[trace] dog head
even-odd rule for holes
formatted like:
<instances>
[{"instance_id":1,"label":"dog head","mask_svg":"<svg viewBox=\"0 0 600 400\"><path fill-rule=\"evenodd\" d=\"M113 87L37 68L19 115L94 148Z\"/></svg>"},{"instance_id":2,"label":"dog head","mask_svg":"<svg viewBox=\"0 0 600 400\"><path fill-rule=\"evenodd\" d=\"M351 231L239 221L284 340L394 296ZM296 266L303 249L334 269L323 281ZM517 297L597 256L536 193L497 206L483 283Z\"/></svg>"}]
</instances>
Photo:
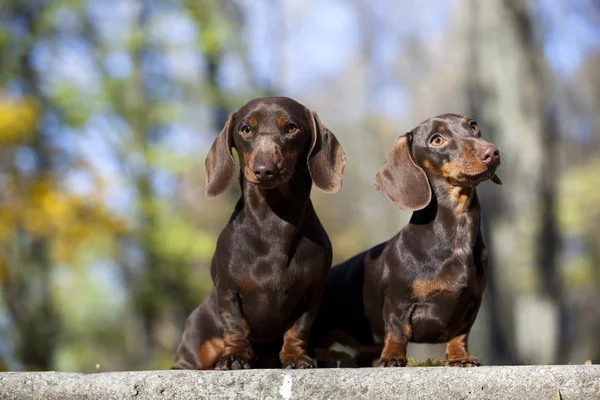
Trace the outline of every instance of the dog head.
<instances>
[{"instance_id":1,"label":"dog head","mask_svg":"<svg viewBox=\"0 0 600 400\"><path fill-rule=\"evenodd\" d=\"M256 98L230 115L223 129L217 137L210 149L205 162L207 185L206 193L210 197L217 196L225 190L231 181L235 166L231 148L237 151L243 176L246 180L266 190L275 188L290 181L294 173L308 169L314 184L325 192L334 193L341 187L345 160L344 151L332 132L323 125L316 114L290 98L280 97Z\"/></svg>"},{"instance_id":2,"label":"dog head","mask_svg":"<svg viewBox=\"0 0 600 400\"><path fill-rule=\"evenodd\" d=\"M413 211L425 208L431 200L430 181L438 180L452 187L459 188L473 187L490 178L494 183L501 184L500 179L494 174L500 163L500 152L494 145L482 139L479 127L473 119L454 114L445 114L424 121L411 131L399 137L376 177L376 188L399 208Z\"/></svg>"}]
</instances>

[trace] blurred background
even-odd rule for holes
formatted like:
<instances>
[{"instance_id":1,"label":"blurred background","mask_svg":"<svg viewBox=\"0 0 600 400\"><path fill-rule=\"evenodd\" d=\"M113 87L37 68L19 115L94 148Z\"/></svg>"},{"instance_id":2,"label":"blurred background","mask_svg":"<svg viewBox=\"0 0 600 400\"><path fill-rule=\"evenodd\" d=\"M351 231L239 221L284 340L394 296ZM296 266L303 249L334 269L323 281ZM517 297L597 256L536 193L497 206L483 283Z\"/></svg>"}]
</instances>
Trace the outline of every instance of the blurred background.
<instances>
[{"instance_id":1,"label":"blurred background","mask_svg":"<svg viewBox=\"0 0 600 400\"><path fill-rule=\"evenodd\" d=\"M373 188L375 174L397 137L432 115L453 112L477 118L484 137L495 143L504 155L499 174L505 185L481 184L479 191L484 214L484 233L491 253L490 278L482 309L471 336L471 350L485 364L582 363L588 359L600 362L600 4L595 0L346 0L194 0L0 0L0 370L54 370L83 372L119 370L169 368L186 316L212 288L209 267L217 236L227 221L240 191L235 183L220 199L208 200L204 194L204 156L229 113L252 98L267 95L289 95L316 112L342 143L348 158L343 190L334 196L312 191L317 212L334 243L335 261L341 261L394 235L408 220L410 214L397 210ZM416 358L443 357L443 346L414 346L408 352Z\"/></svg>"}]
</instances>

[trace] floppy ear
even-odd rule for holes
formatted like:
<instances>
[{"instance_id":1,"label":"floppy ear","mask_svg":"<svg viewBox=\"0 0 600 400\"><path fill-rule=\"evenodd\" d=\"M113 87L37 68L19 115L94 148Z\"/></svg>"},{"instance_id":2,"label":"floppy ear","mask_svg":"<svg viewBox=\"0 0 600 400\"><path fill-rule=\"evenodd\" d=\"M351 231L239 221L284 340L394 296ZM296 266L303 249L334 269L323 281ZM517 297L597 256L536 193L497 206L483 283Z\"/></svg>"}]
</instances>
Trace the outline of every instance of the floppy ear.
<instances>
[{"instance_id":1,"label":"floppy ear","mask_svg":"<svg viewBox=\"0 0 600 400\"><path fill-rule=\"evenodd\" d=\"M222 193L228 186L233 176L235 166L235 162L232 153L232 120L234 113L230 114L224 127L213 143L207 155L205 162L206 179L207 183L206 188L206 195L209 197L214 197Z\"/></svg>"},{"instance_id":2,"label":"floppy ear","mask_svg":"<svg viewBox=\"0 0 600 400\"><path fill-rule=\"evenodd\" d=\"M377 174L375 186L379 191L395 205L399 208L406 210L415 211L425 208L429 203L431 199L431 191L428 179L423 169L416 165L411 156L410 149L411 134L407 133L397 139L393 148L388 155L384 163Z\"/></svg>"},{"instance_id":3,"label":"floppy ear","mask_svg":"<svg viewBox=\"0 0 600 400\"><path fill-rule=\"evenodd\" d=\"M332 132L323 125L316 113L309 111L312 141L307 160L309 172L314 183L318 188L327 193L335 193L341 188L342 184L343 173L345 165L345 154L340 144Z\"/></svg>"}]
</instances>

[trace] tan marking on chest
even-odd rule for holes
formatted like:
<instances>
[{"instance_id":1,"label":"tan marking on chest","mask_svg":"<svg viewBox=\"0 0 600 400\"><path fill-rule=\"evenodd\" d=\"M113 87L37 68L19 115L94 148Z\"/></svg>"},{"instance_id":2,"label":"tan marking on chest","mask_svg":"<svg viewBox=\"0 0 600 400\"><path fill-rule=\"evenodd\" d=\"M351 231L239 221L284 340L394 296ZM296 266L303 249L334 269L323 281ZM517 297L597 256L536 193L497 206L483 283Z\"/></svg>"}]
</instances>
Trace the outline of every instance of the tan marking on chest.
<instances>
[{"instance_id":1,"label":"tan marking on chest","mask_svg":"<svg viewBox=\"0 0 600 400\"><path fill-rule=\"evenodd\" d=\"M450 194L454 204L455 211L455 215L460 215L464 213L468 210L470 202L472 198L473 194L473 188L466 188L455 186L449 189Z\"/></svg>"},{"instance_id":2,"label":"tan marking on chest","mask_svg":"<svg viewBox=\"0 0 600 400\"><path fill-rule=\"evenodd\" d=\"M444 292L453 292L460 289L460 285L458 281L454 279L444 278L435 278L431 279L418 279L413 282L412 287L413 295L412 297L416 299L422 299L429 298Z\"/></svg>"}]
</instances>

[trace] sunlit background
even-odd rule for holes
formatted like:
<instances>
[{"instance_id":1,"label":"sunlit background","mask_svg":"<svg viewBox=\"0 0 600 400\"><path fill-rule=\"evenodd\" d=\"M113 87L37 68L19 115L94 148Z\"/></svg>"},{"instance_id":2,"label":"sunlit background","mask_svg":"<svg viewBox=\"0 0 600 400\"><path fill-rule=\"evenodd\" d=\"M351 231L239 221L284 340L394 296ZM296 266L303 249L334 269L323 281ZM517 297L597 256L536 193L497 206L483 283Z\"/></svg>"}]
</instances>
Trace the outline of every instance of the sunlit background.
<instances>
[{"instance_id":1,"label":"sunlit background","mask_svg":"<svg viewBox=\"0 0 600 400\"><path fill-rule=\"evenodd\" d=\"M483 306L471 336L471 351L485 364L583 363L587 359L600 362L600 4L594 0L313 0L179 1L157 0L1 0L0 15L0 370L55 370L84 372L139 369L169 368L186 316L213 286L208 269L218 234L226 223L239 192L236 183L224 196L211 201L204 196L204 155L230 113L252 98L267 95L289 95L316 112L342 143L348 158L343 190L333 196L313 191L316 210L333 242L336 262L392 236L408 221L409 214L398 210L373 188L375 174L396 138L430 116L450 112L476 117L484 135L502 151L501 186L485 183L480 186L485 236L491 252L490 278ZM414 358L443 357L443 346L408 347Z\"/></svg>"}]
</instances>

